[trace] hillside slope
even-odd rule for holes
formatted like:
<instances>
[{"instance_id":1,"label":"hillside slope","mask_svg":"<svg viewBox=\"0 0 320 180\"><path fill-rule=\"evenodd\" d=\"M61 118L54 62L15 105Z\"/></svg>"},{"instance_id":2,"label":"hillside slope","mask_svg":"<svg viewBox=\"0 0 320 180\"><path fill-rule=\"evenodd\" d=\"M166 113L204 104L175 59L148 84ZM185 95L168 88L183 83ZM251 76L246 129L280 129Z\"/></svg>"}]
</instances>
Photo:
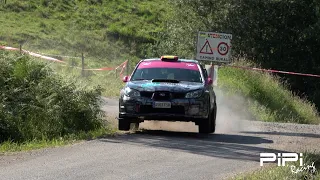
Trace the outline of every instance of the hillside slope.
<instances>
[{"instance_id":1,"label":"hillside slope","mask_svg":"<svg viewBox=\"0 0 320 180\"><path fill-rule=\"evenodd\" d=\"M85 52L93 56L100 56L107 60L115 60L127 55L135 55L142 56L146 50L146 44L153 43L157 40L157 35L163 31L164 18L166 7L166 1L149 0L118 0L114 1L92 0L88 1L68 0L58 0L54 1L46 0L9 0L7 4L1 3L0 8L1 14L0 19L0 23L6 25L1 27L0 32L0 41L5 44L16 46L23 43L25 48L32 50L42 50L72 55L78 53Z\"/></svg>"}]
</instances>

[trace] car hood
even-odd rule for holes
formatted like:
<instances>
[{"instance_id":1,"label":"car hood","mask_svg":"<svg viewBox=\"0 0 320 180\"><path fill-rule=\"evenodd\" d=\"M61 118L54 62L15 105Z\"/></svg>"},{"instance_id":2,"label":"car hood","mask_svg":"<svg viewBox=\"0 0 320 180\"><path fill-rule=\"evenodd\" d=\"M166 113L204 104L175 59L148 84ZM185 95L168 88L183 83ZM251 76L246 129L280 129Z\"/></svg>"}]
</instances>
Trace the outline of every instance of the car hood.
<instances>
[{"instance_id":1,"label":"car hood","mask_svg":"<svg viewBox=\"0 0 320 180\"><path fill-rule=\"evenodd\" d=\"M126 86L140 91L152 91L150 92L157 91L161 91L180 92L186 92L199 89L202 89L204 85L202 83L190 82L168 83L170 82L160 82L142 81L129 81Z\"/></svg>"}]
</instances>

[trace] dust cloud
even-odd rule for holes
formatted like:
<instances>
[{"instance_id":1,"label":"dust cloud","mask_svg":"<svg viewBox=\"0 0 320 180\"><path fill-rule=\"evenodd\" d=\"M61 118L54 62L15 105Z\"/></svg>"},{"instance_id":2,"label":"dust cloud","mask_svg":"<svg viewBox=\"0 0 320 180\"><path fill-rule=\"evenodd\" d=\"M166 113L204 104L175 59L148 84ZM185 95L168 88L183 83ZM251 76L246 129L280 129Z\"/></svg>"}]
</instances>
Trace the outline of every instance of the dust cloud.
<instances>
[{"instance_id":1,"label":"dust cloud","mask_svg":"<svg viewBox=\"0 0 320 180\"><path fill-rule=\"evenodd\" d=\"M217 99L217 116L216 133L231 133L235 132L236 133L247 129L248 124L243 122L243 120L251 120L253 119L251 115L248 111L246 104L247 99L239 95L235 94L228 94L222 89L215 87L215 91ZM157 130L173 131L188 132L198 132L198 127L192 122L177 122L155 121L146 121L140 125L140 129Z\"/></svg>"}]
</instances>

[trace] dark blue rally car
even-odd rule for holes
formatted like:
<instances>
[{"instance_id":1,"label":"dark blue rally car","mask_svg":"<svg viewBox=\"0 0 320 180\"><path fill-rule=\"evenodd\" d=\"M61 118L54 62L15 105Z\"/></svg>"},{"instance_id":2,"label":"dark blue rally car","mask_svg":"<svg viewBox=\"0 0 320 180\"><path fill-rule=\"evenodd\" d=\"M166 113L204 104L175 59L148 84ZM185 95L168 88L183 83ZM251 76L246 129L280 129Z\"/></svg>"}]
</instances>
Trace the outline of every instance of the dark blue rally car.
<instances>
[{"instance_id":1,"label":"dark blue rally car","mask_svg":"<svg viewBox=\"0 0 320 180\"><path fill-rule=\"evenodd\" d=\"M194 60L179 59L177 56L162 56L161 58L149 59L145 59L140 61L135 68L131 76L125 76L122 81L127 83L120 92L119 105L119 122L118 129L126 131L130 129L131 122L137 125L147 120L162 121L173 121L194 122L199 128L199 133L215 133L217 108L216 103L216 96L212 84L212 79L208 77L207 71L198 61Z\"/></svg>"}]
</instances>

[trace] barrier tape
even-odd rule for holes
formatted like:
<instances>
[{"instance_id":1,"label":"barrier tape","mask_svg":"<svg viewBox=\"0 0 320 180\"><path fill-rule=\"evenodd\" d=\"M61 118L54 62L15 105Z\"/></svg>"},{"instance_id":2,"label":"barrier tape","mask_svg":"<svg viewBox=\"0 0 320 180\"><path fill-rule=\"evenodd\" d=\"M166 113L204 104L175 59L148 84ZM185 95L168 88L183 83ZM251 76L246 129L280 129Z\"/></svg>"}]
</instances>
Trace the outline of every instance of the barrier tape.
<instances>
[{"instance_id":1,"label":"barrier tape","mask_svg":"<svg viewBox=\"0 0 320 180\"><path fill-rule=\"evenodd\" d=\"M67 63L61 60L58 60L58 59L46 56L43 56L43 55L31 52L30 51L22 50L23 52L35 57L37 57L43 59L50 60L51 61L55 61L61 63Z\"/></svg>"},{"instance_id":2,"label":"barrier tape","mask_svg":"<svg viewBox=\"0 0 320 180\"><path fill-rule=\"evenodd\" d=\"M51 54L47 54L39 52L36 53L43 55L44 56L57 56L65 58L81 59L81 57L77 56L73 56L59 55L55 54L57 55Z\"/></svg>"},{"instance_id":3,"label":"barrier tape","mask_svg":"<svg viewBox=\"0 0 320 180\"><path fill-rule=\"evenodd\" d=\"M20 50L18 48L8 47L4 46L0 46L0 49L9 50L14 50L12 51Z\"/></svg>"},{"instance_id":4,"label":"barrier tape","mask_svg":"<svg viewBox=\"0 0 320 180\"><path fill-rule=\"evenodd\" d=\"M120 76L122 79L123 75L124 69L126 69L128 60L124 62L122 66L122 68L120 72Z\"/></svg>"},{"instance_id":5,"label":"barrier tape","mask_svg":"<svg viewBox=\"0 0 320 180\"><path fill-rule=\"evenodd\" d=\"M295 75L312 77L316 77L320 78L320 75L310 74L305 73L291 72L276 70L269 69L255 68L239 66L231 65L222 65L219 67L230 67L234 68L251 70L267 72L276 73L286 74ZM120 76L122 76L123 72L126 67L128 60L125 61L115 68L109 67L98 68L92 69L85 69L83 70L92 71L107 71L116 70L121 67ZM23 52L28 54L32 56L48 60L66 64L64 61L54 58L35 53L25 50L22 49ZM17 48L10 47L4 46L0 46L0 49L14 51L18 51L21 49ZM83 68L76 67L76 68L81 69ZM71 57L69 56L63 56L66 57ZM74 66L69 66L72 67Z\"/></svg>"},{"instance_id":6,"label":"barrier tape","mask_svg":"<svg viewBox=\"0 0 320 180\"><path fill-rule=\"evenodd\" d=\"M287 74L296 75L303 76L316 77L320 78L320 75L310 74L305 73L291 72L283 71L268 69L255 68L247 67L240 66L228 65L223 65L220 67L229 67L241 69L253 70L258 71L268 72L275 73Z\"/></svg>"},{"instance_id":7,"label":"barrier tape","mask_svg":"<svg viewBox=\"0 0 320 180\"><path fill-rule=\"evenodd\" d=\"M114 68L112 67L108 67L87 69L83 69L84 70L91 71L107 71L116 70L121 67L122 67L120 74L121 77L123 73L123 72L126 67L128 60L126 60L118 66ZM30 55L36 57L43 59L57 62L65 64L67 63L63 61L58 59L47 56L41 55L43 54L31 52L23 49L21 49L22 52ZM20 49L18 48L9 47L5 46L0 46L0 49L7 50L16 51L20 51ZM78 58L80 57L65 56L61 56L60 57ZM81 69L83 68L78 67L70 66L68 67L72 67L77 69ZM61 65L63 66L67 66L69 65ZM56 55L54 56L58 56L60 55Z\"/></svg>"},{"instance_id":8,"label":"barrier tape","mask_svg":"<svg viewBox=\"0 0 320 180\"><path fill-rule=\"evenodd\" d=\"M120 67L122 67L126 65L128 60L125 61L115 68L107 67L100 68L90 69L85 69L83 70L94 71L102 71L106 70L110 71L111 70L116 70Z\"/></svg>"}]
</instances>

